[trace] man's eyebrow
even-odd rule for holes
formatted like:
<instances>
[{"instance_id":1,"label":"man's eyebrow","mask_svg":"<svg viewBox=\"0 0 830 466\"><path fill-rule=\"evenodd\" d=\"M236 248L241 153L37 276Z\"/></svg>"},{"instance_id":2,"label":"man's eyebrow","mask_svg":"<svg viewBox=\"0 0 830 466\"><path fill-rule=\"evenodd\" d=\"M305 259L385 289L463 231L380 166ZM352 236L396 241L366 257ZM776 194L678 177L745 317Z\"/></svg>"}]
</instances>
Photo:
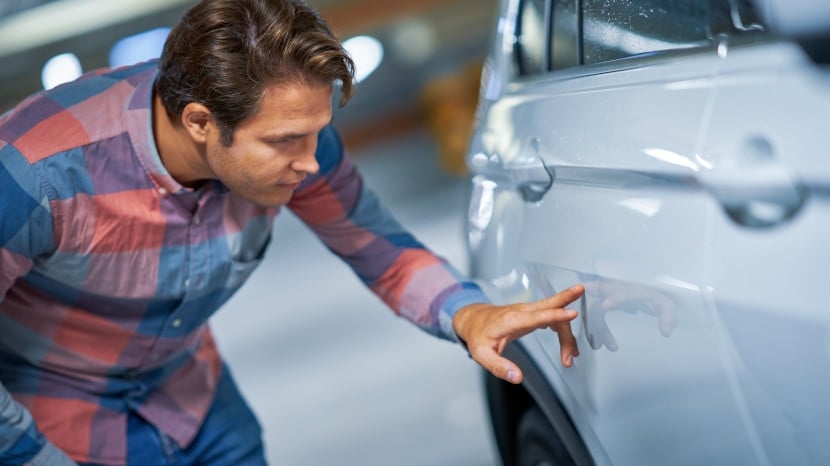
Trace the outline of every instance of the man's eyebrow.
<instances>
[{"instance_id":1,"label":"man's eyebrow","mask_svg":"<svg viewBox=\"0 0 830 466\"><path fill-rule=\"evenodd\" d=\"M327 127L331 124L332 120L330 119L325 125L318 130L304 132L300 131L289 130L282 132L276 132L264 135L262 139L269 140L280 140L285 139L300 138L309 136L313 134L317 134Z\"/></svg>"}]
</instances>

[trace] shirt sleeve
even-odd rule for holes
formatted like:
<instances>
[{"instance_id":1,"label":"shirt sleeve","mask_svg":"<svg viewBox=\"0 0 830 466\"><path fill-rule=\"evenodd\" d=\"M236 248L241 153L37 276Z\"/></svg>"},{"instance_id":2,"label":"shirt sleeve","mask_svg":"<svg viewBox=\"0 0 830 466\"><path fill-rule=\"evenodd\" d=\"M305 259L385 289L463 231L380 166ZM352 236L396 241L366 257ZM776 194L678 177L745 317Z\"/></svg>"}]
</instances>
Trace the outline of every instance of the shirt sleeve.
<instances>
[{"instance_id":1,"label":"shirt sleeve","mask_svg":"<svg viewBox=\"0 0 830 466\"><path fill-rule=\"evenodd\" d=\"M469 304L489 301L477 285L463 276L444 259L432 253L401 226L381 204L375 194L365 186L361 176L345 152L339 137L333 127L327 127L319 136L317 157L320 168L318 173L308 178L297 191L289 204L293 212L312 229L328 248L346 262L366 286L399 315L403 316L431 334L453 341L459 341L452 327L452 319L457 311Z\"/></svg>"},{"instance_id":2,"label":"shirt sleeve","mask_svg":"<svg viewBox=\"0 0 830 466\"><path fill-rule=\"evenodd\" d=\"M0 185L2 189L0 197L0 306L8 291L18 278L26 275L31 268L35 257L50 249L52 235L52 219L48 201L38 177L27 160L12 146L0 141ZM75 464L44 437L38 430L29 412L15 401L0 381L0 464L41 466L46 465L62 466Z\"/></svg>"},{"instance_id":3,"label":"shirt sleeve","mask_svg":"<svg viewBox=\"0 0 830 466\"><path fill-rule=\"evenodd\" d=\"M28 411L15 401L0 382L0 464L7 465L40 466L72 466L77 465L50 442L38 431L32 418Z\"/></svg>"},{"instance_id":4,"label":"shirt sleeve","mask_svg":"<svg viewBox=\"0 0 830 466\"><path fill-rule=\"evenodd\" d=\"M46 189L30 163L12 146L0 140L0 186L2 190L0 197L0 303L16 280L27 274L32 267L34 258L46 253L52 249L53 239L53 219L50 203L46 193Z\"/></svg>"}]
</instances>

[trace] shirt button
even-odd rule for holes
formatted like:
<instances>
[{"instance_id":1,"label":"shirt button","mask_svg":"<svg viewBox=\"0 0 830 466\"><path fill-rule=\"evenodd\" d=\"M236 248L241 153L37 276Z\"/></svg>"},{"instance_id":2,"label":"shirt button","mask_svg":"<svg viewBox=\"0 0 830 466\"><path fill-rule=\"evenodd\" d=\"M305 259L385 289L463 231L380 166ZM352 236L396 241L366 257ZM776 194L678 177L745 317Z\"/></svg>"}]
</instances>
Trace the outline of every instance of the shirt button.
<instances>
[{"instance_id":1,"label":"shirt button","mask_svg":"<svg viewBox=\"0 0 830 466\"><path fill-rule=\"evenodd\" d=\"M162 187L158 189L159 194L163 196L167 195L168 192L166 188Z\"/></svg>"},{"instance_id":2,"label":"shirt button","mask_svg":"<svg viewBox=\"0 0 830 466\"><path fill-rule=\"evenodd\" d=\"M190 281L189 279L185 279L184 283L184 287L187 288L190 286Z\"/></svg>"},{"instance_id":3,"label":"shirt button","mask_svg":"<svg viewBox=\"0 0 830 466\"><path fill-rule=\"evenodd\" d=\"M171 326L174 328L178 328L180 327L182 323L181 319L177 318L172 321Z\"/></svg>"},{"instance_id":4,"label":"shirt button","mask_svg":"<svg viewBox=\"0 0 830 466\"><path fill-rule=\"evenodd\" d=\"M198 226L199 225L201 221L199 216L197 215L196 214L193 218L193 224Z\"/></svg>"}]
</instances>

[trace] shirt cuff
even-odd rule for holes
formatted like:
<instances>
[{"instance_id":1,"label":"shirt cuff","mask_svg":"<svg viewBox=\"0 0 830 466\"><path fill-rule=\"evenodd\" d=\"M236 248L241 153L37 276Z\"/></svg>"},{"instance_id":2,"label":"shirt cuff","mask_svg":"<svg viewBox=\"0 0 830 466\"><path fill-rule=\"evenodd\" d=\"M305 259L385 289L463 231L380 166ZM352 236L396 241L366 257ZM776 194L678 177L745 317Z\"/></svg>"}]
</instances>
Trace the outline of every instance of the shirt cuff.
<instances>
[{"instance_id":1,"label":"shirt cuff","mask_svg":"<svg viewBox=\"0 0 830 466\"><path fill-rule=\"evenodd\" d=\"M490 303L490 301L480 288L475 284L471 282L465 282L461 289L448 296L443 304L441 313L439 319L442 333L451 341L461 344L466 351L467 347L466 342L461 339L456 333L453 327L453 319L456 313L464 307L473 304Z\"/></svg>"}]
</instances>

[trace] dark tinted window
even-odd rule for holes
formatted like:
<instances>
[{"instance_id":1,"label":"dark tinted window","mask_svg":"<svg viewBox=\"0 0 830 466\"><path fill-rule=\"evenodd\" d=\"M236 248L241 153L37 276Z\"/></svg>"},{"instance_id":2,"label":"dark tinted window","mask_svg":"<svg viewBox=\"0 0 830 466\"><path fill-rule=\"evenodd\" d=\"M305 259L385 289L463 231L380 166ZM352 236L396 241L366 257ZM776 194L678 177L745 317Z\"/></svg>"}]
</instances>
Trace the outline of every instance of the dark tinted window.
<instances>
[{"instance_id":1,"label":"dark tinted window","mask_svg":"<svg viewBox=\"0 0 830 466\"><path fill-rule=\"evenodd\" d=\"M708 21L706 2L699 0L582 0L583 16L583 62L587 64L606 61L649 52L686 48L704 45L710 43L707 33Z\"/></svg>"},{"instance_id":2,"label":"dark tinted window","mask_svg":"<svg viewBox=\"0 0 830 466\"><path fill-rule=\"evenodd\" d=\"M579 65L579 42L577 4L577 0L552 0L551 25L551 69L556 70Z\"/></svg>"},{"instance_id":3,"label":"dark tinted window","mask_svg":"<svg viewBox=\"0 0 830 466\"><path fill-rule=\"evenodd\" d=\"M546 71L547 65L546 57L548 40L547 38L545 0L522 0L519 14L517 32L516 55L519 74L523 75L534 74Z\"/></svg>"}]
</instances>

